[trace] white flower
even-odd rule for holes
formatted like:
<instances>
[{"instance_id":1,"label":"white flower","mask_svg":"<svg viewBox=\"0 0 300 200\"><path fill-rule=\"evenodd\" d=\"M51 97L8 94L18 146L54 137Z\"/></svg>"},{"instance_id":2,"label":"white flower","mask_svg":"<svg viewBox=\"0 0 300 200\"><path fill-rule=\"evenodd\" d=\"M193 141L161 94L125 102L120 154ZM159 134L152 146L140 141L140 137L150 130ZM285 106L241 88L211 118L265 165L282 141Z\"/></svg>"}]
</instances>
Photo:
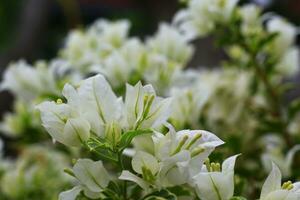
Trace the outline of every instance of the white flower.
<instances>
[{"instance_id":1,"label":"white flower","mask_svg":"<svg viewBox=\"0 0 300 200\"><path fill-rule=\"evenodd\" d=\"M67 104L51 102L45 102L37 106L41 113L42 124L54 140L56 140L66 145L73 146L78 146L89 138L90 134L90 125L86 119L79 117L78 113Z\"/></svg>"},{"instance_id":2,"label":"white flower","mask_svg":"<svg viewBox=\"0 0 300 200\"><path fill-rule=\"evenodd\" d=\"M79 186L75 186L73 189L63 192L59 195L59 200L75 200L78 195L79 195L82 190L86 196L92 199L96 199L100 197L100 193L107 187L111 179L110 176L107 171L104 167L102 163L102 161L93 161L89 159L79 159L76 163L73 168L73 172L75 176L78 180L80 184Z\"/></svg>"},{"instance_id":3,"label":"white flower","mask_svg":"<svg viewBox=\"0 0 300 200\"><path fill-rule=\"evenodd\" d=\"M170 118L173 124L177 128L184 128L187 124L194 128L196 128L199 122L199 118L203 107L212 93L211 87L206 83L201 81L199 76L199 81L189 86L185 87L175 87L171 88L171 97L173 98L172 105L172 114Z\"/></svg>"},{"instance_id":4,"label":"white flower","mask_svg":"<svg viewBox=\"0 0 300 200\"><path fill-rule=\"evenodd\" d=\"M193 39L197 36L204 36L211 32L215 27L216 23L227 23L230 19L237 4L238 0L190 0L188 6L188 8L184 10L178 12L174 19L175 23L179 26L179 29L184 33L187 38Z\"/></svg>"},{"instance_id":5,"label":"white flower","mask_svg":"<svg viewBox=\"0 0 300 200\"><path fill-rule=\"evenodd\" d=\"M219 163L215 163L207 164L206 169L202 172L201 172L193 178L197 194L201 199L206 200L229 200L233 196L234 192L234 171L235 161L238 155L230 157L224 161L222 165L222 170Z\"/></svg>"},{"instance_id":6,"label":"white flower","mask_svg":"<svg viewBox=\"0 0 300 200\"><path fill-rule=\"evenodd\" d=\"M285 182L281 187L281 173L278 167L274 164L272 166L272 170L263 185L260 197L260 200L298 200L300 197L300 183L298 182L294 183L290 182L291 181Z\"/></svg>"},{"instance_id":7,"label":"white flower","mask_svg":"<svg viewBox=\"0 0 300 200\"><path fill-rule=\"evenodd\" d=\"M300 150L300 145L297 145L295 146L287 152L286 156L283 155L280 148L273 147L272 149L267 150L267 152L262 155L262 161L263 165L266 170L270 171L272 167L272 163L275 163L280 169L283 175L283 177L289 177L291 174L291 169L293 160L295 153Z\"/></svg>"},{"instance_id":8,"label":"white flower","mask_svg":"<svg viewBox=\"0 0 300 200\"><path fill-rule=\"evenodd\" d=\"M177 62L183 65L184 64L191 58L193 51L193 49L191 45L189 45L187 39L182 35L180 33L176 28L171 26L167 24L160 24L159 29L155 36L151 37L153 38L148 38L146 44L150 51L152 53L164 56L169 60L174 61L172 62Z\"/></svg>"},{"instance_id":9,"label":"white flower","mask_svg":"<svg viewBox=\"0 0 300 200\"><path fill-rule=\"evenodd\" d=\"M172 126L169 126L169 132L165 135L157 132L152 136L154 143L155 155L158 159L162 161L166 161L170 159L174 156L182 151L188 152L190 159L187 170L190 178L201 171L201 165L202 165L204 161L215 148L216 147L225 143L213 134L207 131L201 130L182 130L176 133Z\"/></svg>"},{"instance_id":10,"label":"white flower","mask_svg":"<svg viewBox=\"0 0 300 200\"><path fill-rule=\"evenodd\" d=\"M151 186L158 189L165 187L180 185L190 182L192 177L200 172L203 162L214 149L217 145L218 146L224 143L213 134L206 131L198 130L191 131L187 130L180 131L176 133L170 124L169 127L170 131L166 135L156 132L152 138L154 143L154 154L139 151L133 156L132 163L133 170L140 176L138 176L128 171L123 171L121 176L119 178L123 180L127 180L135 182L141 187L147 191Z\"/></svg>"},{"instance_id":11,"label":"white flower","mask_svg":"<svg viewBox=\"0 0 300 200\"><path fill-rule=\"evenodd\" d=\"M122 116L122 99L117 97L112 90L109 84L102 75L96 75L96 76L86 79L81 82L79 86L76 90L70 86L68 90L65 90L64 94L67 98L69 102L73 102L75 108L80 111L82 116L90 123L91 127L91 131L95 134L99 136L104 136L105 129L105 125L108 124L119 121Z\"/></svg>"},{"instance_id":12,"label":"white flower","mask_svg":"<svg viewBox=\"0 0 300 200\"><path fill-rule=\"evenodd\" d=\"M150 154L145 152L138 151L134 156L132 160L132 166L135 172L142 176L142 178L128 171L123 171L119 179L132 181L138 184L142 188L147 191L152 187L160 189L164 187L179 185L186 183L188 174L186 169L188 162L190 158L187 151L182 151L174 156L167 159L163 161L159 161L157 158Z\"/></svg>"},{"instance_id":13,"label":"white flower","mask_svg":"<svg viewBox=\"0 0 300 200\"><path fill-rule=\"evenodd\" d=\"M157 97L153 88L151 85L142 86L142 85L139 81L135 86L127 85L126 86L125 109L127 122L129 129L140 129L153 127L157 127L163 124L168 118L170 114L170 110L171 100L170 98L165 98Z\"/></svg>"},{"instance_id":14,"label":"white flower","mask_svg":"<svg viewBox=\"0 0 300 200\"><path fill-rule=\"evenodd\" d=\"M274 17L268 21L267 26L267 30L271 33L278 33L279 35L275 38L274 43L274 48L271 48L276 51L274 52L280 55L284 54L294 43L296 38L297 33L297 29L294 26L284 19L278 16Z\"/></svg>"},{"instance_id":15,"label":"white flower","mask_svg":"<svg viewBox=\"0 0 300 200\"><path fill-rule=\"evenodd\" d=\"M30 101L43 94L57 94L56 84L55 81L54 76L50 70L44 65L40 65L35 68L31 66L24 61L19 61L19 62L11 64L5 72L4 75L4 79L1 85L1 90L6 89L11 91L16 96L21 99L26 101Z\"/></svg>"},{"instance_id":16,"label":"white flower","mask_svg":"<svg viewBox=\"0 0 300 200\"><path fill-rule=\"evenodd\" d=\"M256 33L262 31L262 25L260 16L261 10L257 5L253 4L248 4L244 6L239 9L242 19L242 27L241 27L243 34L248 35L246 34Z\"/></svg>"},{"instance_id":17,"label":"white flower","mask_svg":"<svg viewBox=\"0 0 300 200\"><path fill-rule=\"evenodd\" d=\"M89 72L92 65L98 65L102 64L102 61L115 50L121 47L126 40L128 35L128 30L130 25L128 21L123 20L112 22L106 20L100 19L84 32L79 30L72 31L67 38L65 47L61 53L63 58L71 62L73 66L83 72Z\"/></svg>"},{"instance_id":18,"label":"white flower","mask_svg":"<svg viewBox=\"0 0 300 200\"><path fill-rule=\"evenodd\" d=\"M289 76L296 75L299 69L299 62L300 64L299 58L300 54L299 53L299 49L296 47L292 47L288 49L284 52L279 62L275 67L278 72L284 76Z\"/></svg>"}]
</instances>

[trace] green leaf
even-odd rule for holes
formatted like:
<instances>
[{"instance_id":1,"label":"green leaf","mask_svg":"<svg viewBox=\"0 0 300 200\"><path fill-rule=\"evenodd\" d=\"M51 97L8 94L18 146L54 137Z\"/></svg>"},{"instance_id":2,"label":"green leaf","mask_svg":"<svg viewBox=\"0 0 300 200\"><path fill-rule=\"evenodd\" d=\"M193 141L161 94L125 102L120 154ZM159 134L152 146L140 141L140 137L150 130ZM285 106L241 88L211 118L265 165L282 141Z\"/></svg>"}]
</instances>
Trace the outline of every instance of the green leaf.
<instances>
[{"instance_id":1,"label":"green leaf","mask_svg":"<svg viewBox=\"0 0 300 200\"><path fill-rule=\"evenodd\" d=\"M86 145L89 150L90 151L95 153L101 157L102 158L110 161L117 162L118 162L118 153L111 150L110 145L104 140L100 138L96 138L92 137L86 143Z\"/></svg>"},{"instance_id":2,"label":"green leaf","mask_svg":"<svg viewBox=\"0 0 300 200\"><path fill-rule=\"evenodd\" d=\"M293 119L298 113L300 110L300 99L296 99L294 100L293 100L291 104L289 106L288 111L288 115L289 119Z\"/></svg>"},{"instance_id":3,"label":"green leaf","mask_svg":"<svg viewBox=\"0 0 300 200\"><path fill-rule=\"evenodd\" d=\"M130 145L132 140L133 140L133 138L140 135L149 134L153 132L151 129L147 129L145 130L139 130L129 131L123 134L122 133L121 139L118 145L119 149L120 150L122 151L123 150Z\"/></svg>"},{"instance_id":4,"label":"green leaf","mask_svg":"<svg viewBox=\"0 0 300 200\"><path fill-rule=\"evenodd\" d=\"M169 191L165 189L158 191L156 191L144 197L143 200L177 200L177 199L176 195L175 195Z\"/></svg>"},{"instance_id":5,"label":"green leaf","mask_svg":"<svg viewBox=\"0 0 300 200\"><path fill-rule=\"evenodd\" d=\"M192 196L192 192L187 188L180 186L176 186L172 187L169 187L168 190L177 196Z\"/></svg>"}]
</instances>

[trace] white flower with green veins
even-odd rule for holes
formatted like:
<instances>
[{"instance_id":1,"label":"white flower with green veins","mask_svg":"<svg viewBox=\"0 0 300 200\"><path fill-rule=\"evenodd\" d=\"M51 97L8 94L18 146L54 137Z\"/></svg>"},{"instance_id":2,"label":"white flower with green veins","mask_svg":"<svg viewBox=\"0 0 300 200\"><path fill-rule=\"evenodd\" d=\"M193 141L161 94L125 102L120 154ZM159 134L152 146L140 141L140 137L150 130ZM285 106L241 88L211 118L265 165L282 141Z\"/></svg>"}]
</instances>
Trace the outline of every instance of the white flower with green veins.
<instances>
[{"instance_id":1,"label":"white flower with green veins","mask_svg":"<svg viewBox=\"0 0 300 200\"><path fill-rule=\"evenodd\" d=\"M300 182L293 183L290 181L285 182L281 186L281 180L282 178L281 173L279 169L276 164L272 163L272 170L263 185L260 197L260 200L296 200L300 199Z\"/></svg>"},{"instance_id":2,"label":"white flower with green veins","mask_svg":"<svg viewBox=\"0 0 300 200\"><path fill-rule=\"evenodd\" d=\"M84 195L92 199L97 199L101 196L101 192L107 187L111 179L111 178L107 171L104 167L102 161L93 161L89 159L79 159L76 163L73 168L73 174L75 178L79 181L80 185L76 186L70 190L63 192L59 195L59 200L75 200L78 195L79 195L82 190L84 194Z\"/></svg>"},{"instance_id":3,"label":"white flower with green veins","mask_svg":"<svg viewBox=\"0 0 300 200\"><path fill-rule=\"evenodd\" d=\"M224 161L221 168L220 163L210 163L207 159L206 166L203 166L203 171L194 177L193 176L194 182L194 186L199 197L203 200L229 200L234 194L234 168L236 159L238 155L230 157Z\"/></svg>"},{"instance_id":4,"label":"white flower with green veins","mask_svg":"<svg viewBox=\"0 0 300 200\"><path fill-rule=\"evenodd\" d=\"M151 85L147 85L143 86L139 81L134 87L128 84L126 86L125 109L125 116L127 121L127 125L129 130L136 129L141 129L154 128L162 125L169 118L171 110L171 98L163 98L156 96L154 89Z\"/></svg>"}]
</instances>

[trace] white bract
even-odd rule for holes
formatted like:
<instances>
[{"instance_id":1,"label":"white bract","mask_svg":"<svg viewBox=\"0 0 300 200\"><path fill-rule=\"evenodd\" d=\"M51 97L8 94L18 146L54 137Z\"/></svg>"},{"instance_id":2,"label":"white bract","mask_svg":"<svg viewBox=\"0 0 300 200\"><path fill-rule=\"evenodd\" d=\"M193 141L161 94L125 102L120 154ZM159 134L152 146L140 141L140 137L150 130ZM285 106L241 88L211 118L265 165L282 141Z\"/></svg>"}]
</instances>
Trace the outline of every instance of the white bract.
<instances>
[{"instance_id":1,"label":"white bract","mask_svg":"<svg viewBox=\"0 0 300 200\"><path fill-rule=\"evenodd\" d=\"M203 107L207 102L210 96L213 91L212 86L205 82L201 80L201 76L200 75L196 78L199 79L198 81L189 86L181 87L175 87L171 88L170 94L173 99L172 108L172 113L170 119L173 125L177 128L183 128L188 125L196 129L199 122L199 118Z\"/></svg>"},{"instance_id":2,"label":"white bract","mask_svg":"<svg viewBox=\"0 0 300 200\"><path fill-rule=\"evenodd\" d=\"M59 200L75 200L76 198L80 193L82 190L84 193L84 195L92 199L97 199L101 196L101 192L107 187L111 179L111 178L107 171L104 167L102 163L102 161L93 161L89 159L79 159L76 163L73 168L73 172L76 179L79 181L80 185L76 186L72 189L61 193L59 197Z\"/></svg>"},{"instance_id":3,"label":"white bract","mask_svg":"<svg viewBox=\"0 0 300 200\"><path fill-rule=\"evenodd\" d=\"M37 106L41 113L41 117L43 125L52 137L56 140L64 144L72 146L78 146L89 138L91 134L102 138L106 137L111 141L118 140L122 132L127 130L146 129L157 127L163 124L168 118L170 114L170 109L171 99L165 98L157 97L151 85L142 86L140 82L135 86L127 85L125 104L120 97L119 99L112 90L109 84L102 75L97 75L81 82L77 88L75 88L69 84L64 85L63 94L68 103L64 103L59 98L57 102L47 101Z\"/></svg>"},{"instance_id":4,"label":"white bract","mask_svg":"<svg viewBox=\"0 0 300 200\"><path fill-rule=\"evenodd\" d=\"M272 166L272 170L263 185L260 197L260 200L298 200L300 197L300 184L299 182L293 183L289 181L284 183L281 186L281 173L278 167L273 162Z\"/></svg>"},{"instance_id":5,"label":"white bract","mask_svg":"<svg viewBox=\"0 0 300 200\"><path fill-rule=\"evenodd\" d=\"M262 154L262 161L264 168L268 171L270 171L272 168L272 163L274 163L278 166L281 171L283 175L283 177L289 177L291 174L291 170L293 162L293 159L295 155L300 149L300 145L296 145L288 151L286 155L284 156L280 148L276 148L276 147L266 150L268 151Z\"/></svg>"},{"instance_id":6,"label":"white bract","mask_svg":"<svg viewBox=\"0 0 300 200\"><path fill-rule=\"evenodd\" d=\"M281 55L285 53L292 45L293 47L296 37L297 33L297 29L294 26L284 19L278 16L276 16L269 20L267 24L267 30L271 33L278 33L278 35L275 39L274 42L274 46L273 50L275 50L277 54Z\"/></svg>"},{"instance_id":7,"label":"white bract","mask_svg":"<svg viewBox=\"0 0 300 200\"><path fill-rule=\"evenodd\" d=\"M21 99L25 101L32 101L38 96L42 94L57 94L58 92L56 87L56 83L53 72L50 69L43 65L38 66L35 68L24 61L19 61L19 62L11 64L5 72L3 80L1 84L1 90L8 90L12 92L16 96Z\"/></svg>"},{"instance_id":8,"label":"white bract","mask_svg":"<svg viewBox=\"0 0 300 200\"><path fill-rule=\"evenodd\" d=\"M234 10L238 1L239 0L192 0L188 2L188 8L184 10L179 11L175 17L175 22L179 27L179 28L184 34L187 38L193 39L197 36L205 36L212 31L215 27L217 23L225 23L229 21L232 16Z\"/></svg>"},{"instance_id":9,"label":"white bract","mask_svg":"<svg viewBox=\"0 0 300 200\"><path fill-rule=\"evenodd\" d=\"M242 20L242 24L241 31L246 35L253 33L256 33L262 31L262 25L260 16L261 12L261 8L254 4L249 4L240 8L239 10Z\"/></svg>"},{"instance_id":10,"label":"white bract","mask_svg":"<svg viewBox=\"0 0 300 200\"><path fill-rule=\"evenodd\" d=\"M209 132L201 130L184 130L177 132L169 125L169 131L166 135L156 132L152 137L154 144L154 155L144 152L137 152L133 158L132 165L136 173L140 174L144 178L141 178L127 171L123 171L120 179L133 181L140 185L143 188L148 190L150 186L160 188L170 186L181 185L190 182L192 177L200 172L203 162L215 148L223 143L223 141L213 134Z\"/></svg>"},{"instance_id":11,"label":"white bract","mask_svg":"<svg viewBox=\"0 0 300 200\"><path fill-rule=\"evenodd\" d=\"M128 30L130 25L128 21L124 20L113 22L101 19L95 22L87 31L75 30L69 34L68 39L67 37L65 48L61 52L62 58L66 59L72 63L74 67L84 72L89 72L91 65L96 64L101 64L104 59L113 51L121 46L126 41L128 34Z\"/></svg>"},{"instance_id":12,"label":"white bract","mask_svg":"<svg viewBox=\"0 0 300 200\"><path fill-rule=\"evenodd\" d=\"M161 56L165 57L170 60L181 64L185 64L191 57L193 52L193 48L192 47L188 42L186 38L174 27L171 26L167 24L160 24L158 31L152 38L148 38L146 45L148 47L150 52L159 55L157 56Z\"/></svg>"},{"instance_id":13,"label":"white bract","mask_svg":"<svg viewBox=\"0 0 300 200\"><path fill-rule=\"evenodd\" d=\"M157 97L153 88L151 85L141 86L143 85L139 82L134 86L127 84L126 86L125 109L127 125L130 129L141 129L146 128L157 127L163 124L168 118L170 114L171 110L170 111L171 99L169 98L165 98Z\"/></svg>"},{"instance_id":14,"label":"white bract","mask_svg":"<svg viewBox=\"0 0 300 200\"><path fill-rule=\"evenodd\" d=\"M203 167L203 171L201 172L193 178L197 194L201 199L206 200L229 200L233 196L234 192L234 168L237 155L230 157L224 161L221 168L220 163L206 163L206 166Z\"/></svg>"}]
</instances>

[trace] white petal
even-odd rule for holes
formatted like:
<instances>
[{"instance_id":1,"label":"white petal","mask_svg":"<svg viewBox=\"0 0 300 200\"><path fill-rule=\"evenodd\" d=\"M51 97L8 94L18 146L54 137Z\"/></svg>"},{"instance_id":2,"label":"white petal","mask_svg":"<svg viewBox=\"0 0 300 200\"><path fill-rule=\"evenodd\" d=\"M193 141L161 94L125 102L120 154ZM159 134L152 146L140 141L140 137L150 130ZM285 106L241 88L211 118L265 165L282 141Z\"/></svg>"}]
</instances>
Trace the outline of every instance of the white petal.
<instances>
[{"instance_id":1,"label":"white petal","mask_svg":"<svg viewBox=\"0 0 300 200\"><path fill-rule=\"evenodd\" d=\"M232 156L228 158L223 162L222 167L222 173L225 173L234 171L234 169L236 158L240 155L235 155L233 156Z\"/></svg>"},{"instance_id":2,"label":"white petal","mask_svg":"<svg viewBox=\"0 0 300 200\"><path fill-rule=\"evenodd\" d=\"M272 164L272 170L266 180L264 184L263 185L261 193L260 198L261 199L265 198L268 194L276 190L279 190L281 187L281 173L278 167L273 163Z\"/></svg>"},{"instance_id":3,"label":"white petal","mask_svg":"<svg viewBox=\"0 0 300 200\"><path fill-rule=\"evenodd\" d=\"M120 102L112 90L110 86L103 76L99 74L93 77L87 79L83 81L78 89L79 96L83 99L84 102L86 107L90 106L91 111L92 110L96 110L100 118L104 123L109 122L111 122L115 120L119 120L121 113L121 106Z\"/></svg>"},{"instance_id":4,"label":"white petal","mask_svg":"<svg viewBox=\"0 0 300 200\"><path fill-rule=\"evenodd\" d=\"M234 191L234 186L233 173L226 173L216 172L212 172L210 173L202 173L198 174L195 178L196 190L199 197L204 200L226 200L230 199L233 195Z\"/></svg>"},{"instance_id":5,"label":"white petal","mask_svg":"<svg viewBox=\"0 0 300 200\"><path fill-rule=\"evenodd\" d=\"M157 160L155 157L148 153L140 151L138 151L134 156L132 160L132 166L134 170L135 171L140 174L142 174L142 167L145 167L151 171L154 176L158 171L159 169L159 165Z\"/></svg>"},{"instance_id":6,"label":"white petal","mask_svg":"<svg viewBox=\"0 0 300 200\"><path fill-rule=\"evenodd\" d=\"M63 192L59 194L59 200L76 200L76 198L80 193L82 189L80 186L76 186L70 190L66 191Z\"/></svg>"},{"instance_id":7,"label":"white petal","mask_svg":"<svg viewBox=\"0 0 300 200\"><path fill-rule=\"evenodd\" d=\"M121 180L126 180L134 182L139 185L142 189L147 190L149 189L149 184L147 183L141 178L130 172L126 170L122 171L122 173L119 178Z\"/></svg>"},{"instance_id":8,"label":"white petal","mask_svg":"<svg viewBox=\"0 0 300 200\"><path fill-rule=\"evenodd\" d=\"M64 143L71 146L79 146L85 141L88 139L89 139L90 133L90 125L87 120L86 120L82 118L70 118L72 119L68 119L66 125L65 124L63 135L64 133Z\"/></svg>"},{"instance_id":9,"label":"white petal","mask_svg":"<svg viewBox=\"0 0 300 200\"><path fill-rule=\"evenodd\" d=\"M103 166L102 162L101 161L97 161L95 162L89 159L79 159L74 166L73 169L75 175L81 183L85 185L87 188L93 192L101 192L108 184L110 180L109 174Z\"/></svg>"}]
</instances>

